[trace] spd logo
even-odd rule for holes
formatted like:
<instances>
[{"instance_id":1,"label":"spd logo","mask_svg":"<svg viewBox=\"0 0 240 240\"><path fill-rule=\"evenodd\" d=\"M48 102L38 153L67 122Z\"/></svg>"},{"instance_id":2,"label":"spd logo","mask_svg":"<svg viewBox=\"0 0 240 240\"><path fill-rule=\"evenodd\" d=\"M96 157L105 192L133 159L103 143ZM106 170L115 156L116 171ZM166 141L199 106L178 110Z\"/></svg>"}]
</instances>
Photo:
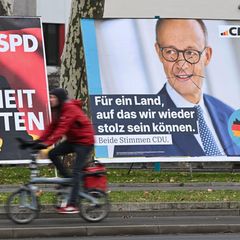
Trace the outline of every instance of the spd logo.
<instances>
[{"instance_id":1,"label":"spd logo","mask_svg":"<svg viewBox=\"0 0 240 240\"><path fill-rule=\"evenodd\" d=\"M220 25L219 28L219 36L225 38L240 38L240 26L238 25Z\"/></svg>"}]
</instances>

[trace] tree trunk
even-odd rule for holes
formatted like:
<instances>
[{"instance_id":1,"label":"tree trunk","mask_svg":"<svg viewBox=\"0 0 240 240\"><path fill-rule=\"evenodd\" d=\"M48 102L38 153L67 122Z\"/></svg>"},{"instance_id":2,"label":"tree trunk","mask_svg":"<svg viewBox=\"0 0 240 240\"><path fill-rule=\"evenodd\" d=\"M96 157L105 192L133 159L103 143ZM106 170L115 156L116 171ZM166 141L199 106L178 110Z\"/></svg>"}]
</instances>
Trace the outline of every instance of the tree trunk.
<instances>
[{"instance_id":1,"label":"tree trunk","mask_svg":"<svg viewBox=\"0 0 240 240\"><path fill-rule=\"evenodd\" d=\"M68 90L70 97L75 98L80 98L84 100L84 110L88 111L88 93L86 72L85 63L83 44L80 23L80 18L100 18L103 16L104 6L104 0L72 0L72 10L70 19L68 32L62 57L62 60L60 72L60 86Z\"/></svg>"},{"instance_id":2,"label":"tree trunk","mask_svg":"<svg viewBox=\"0 0 240 240\"><path fill-rule=\"evenodd\" d=\"M14 0L0 0L0 16L5 16L12 15L13 6Z\"/></svg>"},{"instance_id":3,"label":"tree trunk","mask_svg":"<svg viewBox=\"0 0 240 240\"><path fill-rule=\"evenodd\" d=\"M88 91L86 71L83 44L81 29L80 24L80 18L102 18L104 9L104 0L72 0L71 16L69 22L68 33L65 44L64 49L62 56L62 61L60 71L60 86L68 90L70 98L81 98L83 101L83 108L90 118ZM72 167L74 157L74 153L64 157L64 164L67 168ZM94 157L94 153L91 156L92 159Z\"/></svg>"}]
</instances>

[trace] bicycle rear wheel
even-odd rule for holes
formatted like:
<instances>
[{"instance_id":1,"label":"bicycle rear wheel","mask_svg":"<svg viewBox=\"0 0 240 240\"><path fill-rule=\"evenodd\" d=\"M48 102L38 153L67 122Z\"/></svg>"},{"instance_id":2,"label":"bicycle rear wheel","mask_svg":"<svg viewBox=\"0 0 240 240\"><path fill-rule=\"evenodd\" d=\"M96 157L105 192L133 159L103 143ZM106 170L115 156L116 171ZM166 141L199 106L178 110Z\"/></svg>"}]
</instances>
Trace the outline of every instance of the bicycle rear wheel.
<instances>
[{"instance_id":1,"label":"bicycle rear wheel","mask_svg":"<svg viewBox=\"0 0 240 240\"><path fill-rule=\"evenodd\" d=\"M86 193L93 197L97 199L98 203L97 205L94 205L90 200L83 198L80 200L80 204L79 208L80 210L80 214L84 220L91 222L98 222L106 218L109 212L110 206L107 194L104 192L100 190L96 189L88 189Z\"/></svg>"},{"instance_id":2,"label":"bicycle rear wheel","mask_svg":"<svg viewBox=\"0 0 240 240\"><path fill-rule=\"evenodd\" d=\"M25 224L29 223L38 216L39 210L39 204L35 195L30 189L26 188L22 188L12 193L8 198L6 204L6 211L9 218L14 222L20 224Z\"/></svg>"}]
</instances>

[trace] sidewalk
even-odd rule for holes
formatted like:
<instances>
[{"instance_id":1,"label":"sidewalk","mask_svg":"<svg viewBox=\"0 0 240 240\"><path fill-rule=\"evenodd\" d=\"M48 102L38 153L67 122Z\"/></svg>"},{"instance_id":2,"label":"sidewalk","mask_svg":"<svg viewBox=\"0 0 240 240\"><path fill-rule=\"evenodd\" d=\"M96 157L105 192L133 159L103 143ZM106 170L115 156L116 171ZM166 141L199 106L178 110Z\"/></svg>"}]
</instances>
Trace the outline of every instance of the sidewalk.
<instances>
[{"instance_id":1,"label":"sidewalk","mask_svg":"<svg viewBox=\"0 0 240 240\"><path fill-rule=\"evenodd\" d=\"M206 182L199 182L197 183L114 183L108 184L108 187L109 191L147 191L156 190L169 191L190 190L188 191L197 190L206 190L210 189L215 190L240 190L240 182L210 182L212 183ZM11 192L18 188L20 186L18 185L0 185L0 192ZM45 184L39 184L38 186L45 191L51 191L55 190L53 185Z\"/></svg>"},{"instance_id":2,"label":"sidewalk","mask_svg":"<svg viewBox=\"0 0 240 240\"><path fill-rule=\"evenodd\" d=\"M112 191L141 191L150 190L148 191L155 190L170 191L189 190L189 191L196 190L206 190L210 189L215 190L240 190L240 183L232 182L211 182L213 183L205 182L201 182L197 183L133 183L109 184L109 190Z\"/></svg>"}]
</instances>

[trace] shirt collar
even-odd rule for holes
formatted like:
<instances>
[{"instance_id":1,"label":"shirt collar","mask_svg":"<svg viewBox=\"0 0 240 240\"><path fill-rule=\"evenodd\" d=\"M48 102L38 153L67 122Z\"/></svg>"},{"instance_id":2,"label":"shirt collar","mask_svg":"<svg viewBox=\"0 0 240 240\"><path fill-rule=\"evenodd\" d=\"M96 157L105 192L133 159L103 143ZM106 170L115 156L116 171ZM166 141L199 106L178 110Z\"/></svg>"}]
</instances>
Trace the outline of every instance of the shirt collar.
<instances>
[{"instance_id":1,"label":"shirt collar","mask_svg":"<svg viewBox=\"0 0 240 240\"><path fill-rule=\"evenodd\" d=\"M177 92L167 81L166 85L166 89L170 97L176 106L176 107L181 108L191 108L195 106L196 104L194 104L188 101ZM204 102L203 99L203 95L201 94L200 102L197 105L200 105L203 110L205 110Z\"/></svg>"}]
</instances>

